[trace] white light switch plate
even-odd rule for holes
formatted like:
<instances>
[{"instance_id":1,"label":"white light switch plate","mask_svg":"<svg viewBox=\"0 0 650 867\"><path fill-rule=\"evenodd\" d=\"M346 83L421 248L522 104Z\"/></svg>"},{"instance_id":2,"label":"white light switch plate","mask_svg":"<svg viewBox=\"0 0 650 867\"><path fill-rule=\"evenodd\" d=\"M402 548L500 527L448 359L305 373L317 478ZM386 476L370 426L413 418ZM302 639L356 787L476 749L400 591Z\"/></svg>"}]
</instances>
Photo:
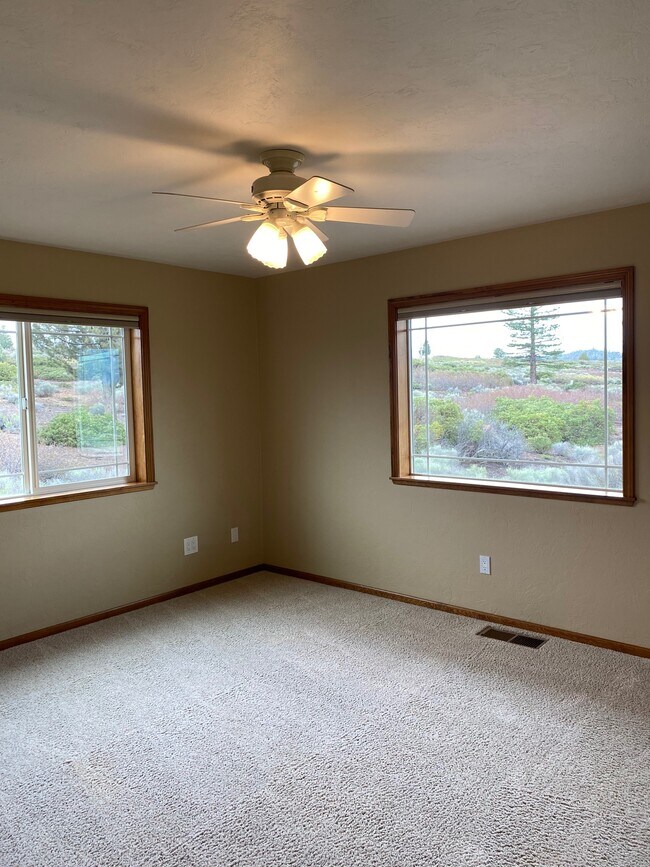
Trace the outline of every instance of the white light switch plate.
<instances>
[{"instance_id":1,"label":"white light switch plate","mask_svg":"<svg viewBox=\"0 0 650 867\"><path fill-rule=\"evenodd\" d=\"M238 527L235 527L230 529L230 535L231 543L235 543L239 541L239 532Z\"/></svg>"},{"instance_id":2,"label":"white light switch plate","mask_svg":"<svg viewBox=\"0 0 650 867\"><path fill-rule=\"evenodd\" d=\"M480 574L491 575L491 557L488 555L479 555L479 568Z\"/></svg>"}]
</instances>

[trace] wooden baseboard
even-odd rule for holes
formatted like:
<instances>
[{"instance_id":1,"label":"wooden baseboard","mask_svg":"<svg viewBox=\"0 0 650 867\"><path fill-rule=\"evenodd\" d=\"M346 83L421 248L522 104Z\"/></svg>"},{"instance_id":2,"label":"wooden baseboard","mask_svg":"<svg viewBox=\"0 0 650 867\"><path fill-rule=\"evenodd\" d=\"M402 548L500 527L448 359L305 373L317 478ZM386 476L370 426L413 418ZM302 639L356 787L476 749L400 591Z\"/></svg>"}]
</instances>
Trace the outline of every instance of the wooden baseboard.
<instances>
[{"instance_id":1,"label":"wooden baseboard","mask_svg":"<svg viewBox=\"0 0 650 867\"><path fill-rule=\"evenodd\" d=\"M328 577L293 569L265 564L260 568L273 573L282 574L340 588L378 596L397 601L421 606L466 617L512 627L518 630L524 630L548 635L580 643L592 645L627 654L650 658L650 648L616 641L527 621L434 601Z\"/></svg>"},{"instance_id":2,"label":"wooden baseboard","mask_svg":"<svg viewBox=\"0 0 650 867\"><path fill-rule=\"evenodd\" d=\"M217 577L178 588L124 605L102 611L9 638L0 641L0 651L25 643L90 624L102 620L127 613L134 610L163 602L252 574L261 570L263 566L258 564Z\"/></svg>"},{"instance_id":3,"label":"wooden baseboard","mask_svg":"<svg viewBox=\"0 0 650 867\"><path fill-rule=\"evenodd\" d=\"M339 588L370 594L400 602L417 605L458 615L524 630L548 635L650 659L650 648L616 641L490 613L434 601L302 571L268 564L258 564L214 578L188 585L124 605L57 624L0 641L0 651L115 616L172 599L262 571L286 575Z\"/></svg>"}]
</instances>

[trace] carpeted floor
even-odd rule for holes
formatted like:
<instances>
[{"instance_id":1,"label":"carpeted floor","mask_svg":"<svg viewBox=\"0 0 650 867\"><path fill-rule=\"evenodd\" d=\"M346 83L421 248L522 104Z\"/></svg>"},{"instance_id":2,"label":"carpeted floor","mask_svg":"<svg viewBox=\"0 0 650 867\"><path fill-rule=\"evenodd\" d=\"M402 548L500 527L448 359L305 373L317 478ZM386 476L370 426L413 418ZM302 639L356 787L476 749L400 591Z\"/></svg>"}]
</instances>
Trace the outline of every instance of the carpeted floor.
<instances>
[{"instance_id":1,"label":"carpeted floor","mask_svg":"<svg viewBox=\"0 0 650 867\"><path fill-rule=\"evenodd\" d=\"M553 639L537 651L475 636L479 622L290 578L261 574L0 653L0 864L4 867L133 865L137 867L366 867L647 867L650 863L650 709L647 660Z\"/></svg>"}]
</instances>

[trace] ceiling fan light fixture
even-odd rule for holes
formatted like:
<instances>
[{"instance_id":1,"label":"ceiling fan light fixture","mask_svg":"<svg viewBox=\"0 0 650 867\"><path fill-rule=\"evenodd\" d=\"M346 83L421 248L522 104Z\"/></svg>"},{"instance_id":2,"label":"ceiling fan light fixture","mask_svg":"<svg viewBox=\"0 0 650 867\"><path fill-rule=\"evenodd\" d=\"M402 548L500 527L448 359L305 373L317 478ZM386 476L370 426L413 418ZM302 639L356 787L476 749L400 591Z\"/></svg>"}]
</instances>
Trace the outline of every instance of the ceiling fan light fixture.
<instances>
[{"instance_id":1,"label":"ceiling fan light fixture","mask_svg":"<svg viewBox=\"0 0 650 867\"><path fill-rule=\"evenodd\" d=\"M327 251L326 246L309 226L303 226L291 235L300 257L305 265L311 264L321 258Z\"/></svg>"},{"instance_id":2,"label":"ceiling fan light fixture","mask_svg":"<svg viewBox=\"0 0 650 867\"><path fill-rule=\"evenodd\" d=\"M264 221L257 229L251 238L247 246L247 252L253 257L268 267L278 269L286 267L288 252L287 234L269 221Z\"/></svg>"},{"instance_id":3,"label":"ceiling fan light fixture","mask_svg":"<svg viewBox=\"0 0 650 867\"><path fill-rule=\"evenodd\" d=\"M297 176L294 171L303 163L304 154L292 148L267 148L260 155L260 160L269 170L269 174L254 180L251 187L252 204L242 201L176 192L156 191L155 195L167 195L201 199L237 206L246 213L239 216L208 221L178 228L176 232L209 228L240 222L262 221L247 245L246 252L269 268L278 269L286 267L288 256L288 234L293 238L297 252L305 265L310 265L320 259L327 251L328 237L320 229L318 224L328 221L389 227L408 227L416 213L411 209L352 207L332 206L328 203L354 192L352 188L329 179L315 175L308 179Z\"/></svg>"}]
</instances>

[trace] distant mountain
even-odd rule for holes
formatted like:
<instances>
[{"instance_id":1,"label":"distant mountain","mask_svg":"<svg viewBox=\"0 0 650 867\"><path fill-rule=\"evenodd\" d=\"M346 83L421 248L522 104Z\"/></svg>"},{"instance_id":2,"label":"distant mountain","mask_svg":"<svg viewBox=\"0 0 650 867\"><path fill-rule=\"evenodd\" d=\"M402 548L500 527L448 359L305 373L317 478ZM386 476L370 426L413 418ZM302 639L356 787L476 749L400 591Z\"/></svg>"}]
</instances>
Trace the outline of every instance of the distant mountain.
<instances>
[{"instance_id":1,"label":"distant mountain","mask_svg":"<svg viewBox=\"0 0 650 867\"><path fill-rule=\"evenodd\" d=\"M592 348L587 350L578 350L562 354L560 357L563 360L569 360L573 361L582 359L586 356L587 359L591 361L602 361L604 357L604 351L602 350ZM608 361L620 361L622 358L622 353L618 351L608 351L607 356Z\"/></svg>"}]
</instances>

